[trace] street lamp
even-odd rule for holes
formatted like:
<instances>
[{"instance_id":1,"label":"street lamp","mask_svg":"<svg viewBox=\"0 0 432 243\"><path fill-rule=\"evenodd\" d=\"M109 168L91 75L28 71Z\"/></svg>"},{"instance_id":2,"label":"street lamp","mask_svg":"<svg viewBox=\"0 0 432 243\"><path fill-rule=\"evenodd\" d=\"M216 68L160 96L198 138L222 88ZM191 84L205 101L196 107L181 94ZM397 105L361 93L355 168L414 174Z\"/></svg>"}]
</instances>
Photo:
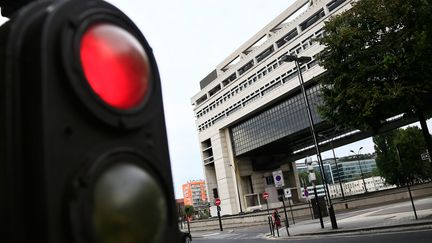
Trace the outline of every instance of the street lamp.
<instances>
[{"instance_id":1,"label":"street lamp","mask_svg":"<svg viewBox=\"0 0 432 243\"><path fill-rule=\"evenodd\" d=\"M364 148L362 147L361 146L356 154L353 150L350 150L350 152L354 153L356 156L358 161L359 169L360 167L361 177L363 182L365 193L367 193L368 192L365 181L363 173L362 168L359 157L360 150Z\"/></svg>"},{"instance_id":2,"label":"street lamp","mask_svg":"<svg viewBox=\"0 0 432 243\"><path fill-rule=\"evenodd\" d=\"M318 136L323 137L328 140L330 141L330 145L333 153L333 157L335 162L336 169L338 177L338 179L340 186L343 200L345 201L345 197L342 184L341 179L340 173L337 161L335 154L334 148L332 142L333 138L331 139L330 139L326 136L323 134L319 133Z\"/></svg>"},{"instance_id":3,"label":"street lamp","mask_svg":"<svg viewBox=\"0 0 432 243\"><path fill-rule=\"evenodd\" d=\"M295 55L284 55L279 61L286 62L294 62L297 68L299 81L300 81L300 85L304 100L307 110L309 121L311 134L313 138L317 157L325 187L326 196L328 204L328 211L333 230L334 229L337 229L337 223L333 206L331 200L328 186L324 168L322 161L321 154L318 143L313 120L311 109L304 85L304 82L300 66L300 64L307 63L313 59L310 57L304 56L298 57Z\"/></svg>"}]
</instances>

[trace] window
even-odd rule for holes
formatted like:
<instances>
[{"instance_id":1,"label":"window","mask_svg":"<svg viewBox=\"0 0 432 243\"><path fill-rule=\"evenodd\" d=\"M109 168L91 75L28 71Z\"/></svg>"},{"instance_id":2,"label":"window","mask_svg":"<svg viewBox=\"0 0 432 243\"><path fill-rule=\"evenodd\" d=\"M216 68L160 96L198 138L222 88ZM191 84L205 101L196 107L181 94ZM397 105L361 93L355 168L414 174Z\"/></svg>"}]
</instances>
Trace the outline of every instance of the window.
<instances>
[{"instance_id":1,"label":"window","mask_svg":"<svg viewBox=\"0 0 432 243\"><path fill-rule=\"evenodd\" d=\"M273 176L267 176L265 177L266 183L266 185L274 185L274 180Z\"/></svg>"},{"instance_id":2,"label":"window","mask_svg":"<svg viewBox=\"0 0 432 243\"><path fill-rule=\"evenodd\" d=\"M337 8L339 6L344 2L347 0L335 0L327 4L327 7L329 11L330 12Z\"/></svg>"},{"instance_id":3,"label":"window","mask_svg":"<svg viewBox=\"0 0 432 243\"><path fill-rule=\"evenodd\" d=\"M306 29L315 23L320 19L325 16L324 10L322 9L320 10L300 24L301 29L304 30Z\"/></svg>"},{"instance_id":4,"label":"window","mask_svg":"<svg viewBox=\"0 0 432 243\"><path fill-rule=\"evenodd\" d=\"M267 57L274 51L274 47L272 46L271 46L265 50L256 57L256 59L257 63L261 61Z\"/></svg>"},{"instance_id":5,"label":"window","mask_svg":"<svg viewBox=\"0 0 432 243\"><path fill-rule=\"evenodd\" d=\"M284 45L284 44L288 42L298 35L297 29L295 28L285 35L280 39L277 42L276 40L276 44L278 48Z\"/></svg>"}]
</instances>

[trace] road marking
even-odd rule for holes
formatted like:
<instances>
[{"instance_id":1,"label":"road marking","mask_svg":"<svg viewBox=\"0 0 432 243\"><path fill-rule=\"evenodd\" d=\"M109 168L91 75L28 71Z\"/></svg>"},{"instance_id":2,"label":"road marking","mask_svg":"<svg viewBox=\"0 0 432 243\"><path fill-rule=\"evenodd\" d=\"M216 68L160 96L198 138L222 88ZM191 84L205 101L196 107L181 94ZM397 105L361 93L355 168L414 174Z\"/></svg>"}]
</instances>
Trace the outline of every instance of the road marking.
<instances>
[{"instance_id":1,"label":"road marking","mask_svg":"<svg viewBox=\"0 0 432 243\"><path fill-rule=\"evenodd\" d=\"M210 234L202 235L204 237L212 236L221 234L219 233L214 233Z\"/></svg>"}]
</instances>

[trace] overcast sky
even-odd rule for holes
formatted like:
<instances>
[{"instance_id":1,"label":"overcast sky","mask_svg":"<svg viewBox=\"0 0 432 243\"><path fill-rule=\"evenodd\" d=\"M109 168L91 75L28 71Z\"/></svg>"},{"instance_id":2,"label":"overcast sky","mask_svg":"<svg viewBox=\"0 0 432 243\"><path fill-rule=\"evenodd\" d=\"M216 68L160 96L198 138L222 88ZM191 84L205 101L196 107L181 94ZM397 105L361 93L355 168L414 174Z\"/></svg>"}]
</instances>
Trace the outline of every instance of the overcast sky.
<instances>
[{"instance_id":1,"label":"overcast sky","mask_svg":"<svg viewBox=\"0 0 432 243\"><path fill-rule=\"evenodd\" d=\"M182 198L181 185L189 180L204 179L202 163L199 151L197 132L193 113L190 98L199 91L199 81L215 68L220 62L292 4L295 0L160 0L154 1L132 0L108 0L128 15L139 27L152 47L156 58L161 76L170 153L176 198ZM374 152L371 138L336 149L336 156L348 155L351 149L357 151L359 147L364 147L362 151L366 153ZM331 151L322 153L324 159L332 156Z\"/></svg>"},{"instance_id":2,"label":"overcast sky","mask_svg":"<svg viewBox=\"0 0 432 243\"><path fill-rule=\"evenodd\" d=\"M199 146L195 121L190 99L194 95L199 91L199 81L210 72L229 55L293 3L295 0L273 0L269 1L259 0L163 0L153 1L131 0L108 0L128 15L138 26L153 48L161 76L170 153L176 198L182 198L181 185L189 180L204 179L202 163L199 151ZM350 150L358 151L363 146L362 153L374 153L373 144L370 138L336 149L336 156L350 155ZM333 157L330 150L322 154L323 158Z\"/></svg>"},{"instance_id":3,"label":"overcast sky","mask_svg":"<svg viewBox=\"0 0 432 243\"><path fill-rule=\"evenodd\" d=\"M283 11L294 1L290 0L273 0L269 1L259 0L163 0L153 1L131 0L108 0L128 15L138 26L153 48L161 76L171 161L176 197L182 198L181 185L189 180L204 179L203 169L200 155L198 138L193 111L190 100L192 96L199 92L199 81L209 73L230 54Z\"/></svg>"}]
</instances>

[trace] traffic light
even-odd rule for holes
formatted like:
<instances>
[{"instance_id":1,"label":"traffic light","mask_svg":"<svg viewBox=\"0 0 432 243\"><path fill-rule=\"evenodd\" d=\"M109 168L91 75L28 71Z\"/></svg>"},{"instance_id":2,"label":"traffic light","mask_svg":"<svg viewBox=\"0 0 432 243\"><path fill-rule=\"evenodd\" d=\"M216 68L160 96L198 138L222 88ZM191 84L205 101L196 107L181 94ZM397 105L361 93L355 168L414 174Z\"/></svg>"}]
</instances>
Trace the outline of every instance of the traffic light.
<instances>
[{"instance_id":1,"label":"traffic light","mask_svg":"<svg viewBox=\"0 0 432 243\"><path fill-rule=\"evenodd\" d=\"M278 200L281 201L285 200L283 199L284 195L284 190L280 188L281 189L277 189Z\"/></svg>"},{"instance_id":2,"label":"traffic light","mask_svg":"<svg viewBox=\"0 0 432 243\"><path fill-rule=\"evenodd\" d=\"M11 19L0 28L0 106L2 116L0 120L0 206L2 242L32 242L59 243L116 242L150 243L181 242L181 237L177 223L159 76L152 50L142 34L129 18L110 4L96 0L74 0L54 1L33 1L10 14Z\"/></svg>"}]
</instances>

